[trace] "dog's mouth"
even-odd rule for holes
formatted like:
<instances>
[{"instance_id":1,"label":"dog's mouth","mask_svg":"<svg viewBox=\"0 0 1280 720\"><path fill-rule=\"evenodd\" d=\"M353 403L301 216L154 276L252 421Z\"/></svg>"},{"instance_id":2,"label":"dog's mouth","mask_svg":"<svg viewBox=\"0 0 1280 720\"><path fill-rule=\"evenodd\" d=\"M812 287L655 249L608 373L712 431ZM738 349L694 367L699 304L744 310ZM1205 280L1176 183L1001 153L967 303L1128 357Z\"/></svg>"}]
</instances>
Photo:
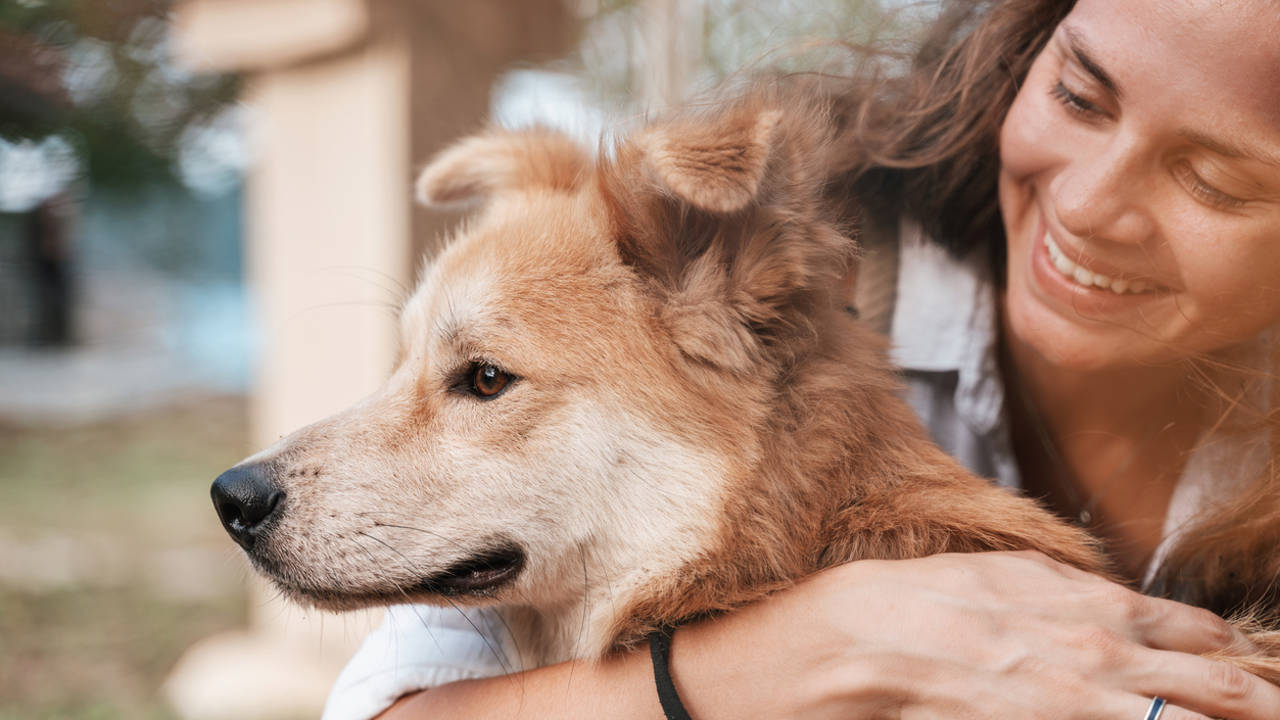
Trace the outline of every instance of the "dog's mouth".
<instances>
[{"instance_id":1,"label":"dog's mouth","mask_svg":"<svg viewBox=\"0 0 1280 720\"><path fill-rule=\"evenodd\" d=\"M486 550L456 563L445 570L430 576L417 585L413 590L446 596L469 595L490 595L503 586L515 580L525 565L525 553L519 546L512 544Z\"/></svg>"}]
</instances>

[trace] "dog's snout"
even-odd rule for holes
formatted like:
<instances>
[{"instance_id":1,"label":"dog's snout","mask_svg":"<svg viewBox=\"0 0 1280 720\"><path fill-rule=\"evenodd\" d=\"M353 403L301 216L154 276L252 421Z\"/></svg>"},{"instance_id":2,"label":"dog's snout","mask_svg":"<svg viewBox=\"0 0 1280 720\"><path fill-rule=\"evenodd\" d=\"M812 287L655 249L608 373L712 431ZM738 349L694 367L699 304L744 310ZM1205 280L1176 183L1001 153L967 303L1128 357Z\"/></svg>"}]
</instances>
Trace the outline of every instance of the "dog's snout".
<instances>
[{"instance_id":1,"label":"dog's snout","mask_svg":"<svg viewBox=\"0 0 1280 720\"><path fill-rule=\"evenodd\" d=\"M211 494L216 511L223 525L234 540L246 550L250 550L265 522L277 508L285 494L272 482L270 467L262 464L253 464L233 468L221 474L212 485Z\"/></svg>"}]
</instances>

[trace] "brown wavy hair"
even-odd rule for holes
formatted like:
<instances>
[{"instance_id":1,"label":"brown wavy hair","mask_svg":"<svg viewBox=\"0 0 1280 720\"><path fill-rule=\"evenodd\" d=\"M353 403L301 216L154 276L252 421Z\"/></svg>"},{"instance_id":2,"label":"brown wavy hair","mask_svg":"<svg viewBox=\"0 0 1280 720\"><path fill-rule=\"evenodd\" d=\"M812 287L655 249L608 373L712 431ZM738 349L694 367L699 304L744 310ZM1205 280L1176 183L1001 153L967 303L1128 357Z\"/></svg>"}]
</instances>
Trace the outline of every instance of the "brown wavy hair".
<instances>
[{"instance_id":1,"label":"brown wavy hair","mask_svg":"<svg viewBox=\"0 0 1280 720\"><path fill-rule=\"evenodd\" d=\"M890 223L903 212L919 220L929 236L959 255L987 247L999 278L1003 278L1004 232L997 197L1000 126L1033 61L1074 5L1074 0L951 0L909 57L908 71L893 72L904 58L881 49L858 48L863 68L836 97L837 114L845 119L853 150L843 164L850 171L845 182L871 213ZM1280 381L1280 342L1272 342L1263 368L1230 366L1219 359L1199 358L1197 372L1233 410L1233 424L1269 444L1266 468L1228 503L1207 509L1166 557L1149 591L1229 614L1249 610L1280 614ZM1265 400L1245 421L1240 420L1248 395ZM1239 470L1224 466L1224 474Z\"/></svg>"}]
</instances>

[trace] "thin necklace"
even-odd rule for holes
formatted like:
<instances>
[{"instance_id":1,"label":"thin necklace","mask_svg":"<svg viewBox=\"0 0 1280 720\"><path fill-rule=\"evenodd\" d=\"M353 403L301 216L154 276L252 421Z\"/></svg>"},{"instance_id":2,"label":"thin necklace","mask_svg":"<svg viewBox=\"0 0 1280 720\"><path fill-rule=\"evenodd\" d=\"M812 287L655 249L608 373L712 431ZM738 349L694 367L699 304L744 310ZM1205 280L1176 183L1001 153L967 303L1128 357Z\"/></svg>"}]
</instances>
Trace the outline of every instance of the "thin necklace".
<instances>
[{"instance_id":1,"label":"thin necklace","mask_svg":"<svg viewBox=\"0 0 1280 720\"><path fill-rule=\"evenodd\" d=\"M1016 392L1021 412L1032 426L1036 438L1049 462L1049 475L1058 492L1069 503L1071 516L1080 526L1088 528L1094 526L1098 504L1112 487L1112 482L1132 468L1141 452L1158 436L1176 424L1171 421L1158 428L1148 429L1130 452L1124 463L1110 472L1100 485L1102 490L1089 493L1087 497L1082 497L1078 487L1071 480L1067 472L1067 464L1046 424L1035 410L1025 387L1016 373L1010 373Z\"/></svg>"}]
</instances>

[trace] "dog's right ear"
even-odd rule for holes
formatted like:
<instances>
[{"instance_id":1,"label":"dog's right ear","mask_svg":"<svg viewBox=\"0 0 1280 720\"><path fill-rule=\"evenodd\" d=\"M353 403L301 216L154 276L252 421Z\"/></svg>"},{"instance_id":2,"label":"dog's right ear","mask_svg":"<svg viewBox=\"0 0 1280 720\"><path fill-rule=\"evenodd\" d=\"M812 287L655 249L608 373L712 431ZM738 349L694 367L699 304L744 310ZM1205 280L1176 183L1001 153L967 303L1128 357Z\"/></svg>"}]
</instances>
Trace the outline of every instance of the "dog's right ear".
<instances>
[{"instance_id":1,"label":"dog's right ear","mask_svg":"<svg viewBox=\"0 0 1280 720\"><path fill-rule=\"evenodd\" d=\"M476 202L503 191L524 190L540 187L552 190L570 192L579 188L588 175L591 164L590 158L580 145L562 133L540 128L518 130L494 129L462 140L438 153L420 173L415 185L415 196L420 203L430 206L452 205Z\"/></svg>"},{"instance_id":2,"label":"dog's right ear","mask_svg":"<svg viewBox=\"0 0 1280 720\"><path fill-rule=\"evenodd\" d=\"M661 183L672 195L699 209L716 213L733 213L741 210L757 198L772 153L781 112L775 109L760 110L749 105L732 109L714 123L691 120L660 125L642 132L637 140L647 163Z\"/></svg>"},{"instance_id":3,"label":"dog's right ear","mask_svg":"<svg viewBox=\"0 0 1280 720\"><path fill-rule=\"evenodd\" d=\"M614 158L602 161L600 178L621 260L647 281L662 304L658 315L685 357L736 372L750 372L761 362L785 362L785 354L806 340L790 340L808 334L813 314L833 303L832 290L856 256L856 242L844 231L843 206L823 201L827 183L826 158L833 146L834 123L822 98L782 98L768 85L705 112L655 123L619 148Z\"/></svg>"}]
</instances>

